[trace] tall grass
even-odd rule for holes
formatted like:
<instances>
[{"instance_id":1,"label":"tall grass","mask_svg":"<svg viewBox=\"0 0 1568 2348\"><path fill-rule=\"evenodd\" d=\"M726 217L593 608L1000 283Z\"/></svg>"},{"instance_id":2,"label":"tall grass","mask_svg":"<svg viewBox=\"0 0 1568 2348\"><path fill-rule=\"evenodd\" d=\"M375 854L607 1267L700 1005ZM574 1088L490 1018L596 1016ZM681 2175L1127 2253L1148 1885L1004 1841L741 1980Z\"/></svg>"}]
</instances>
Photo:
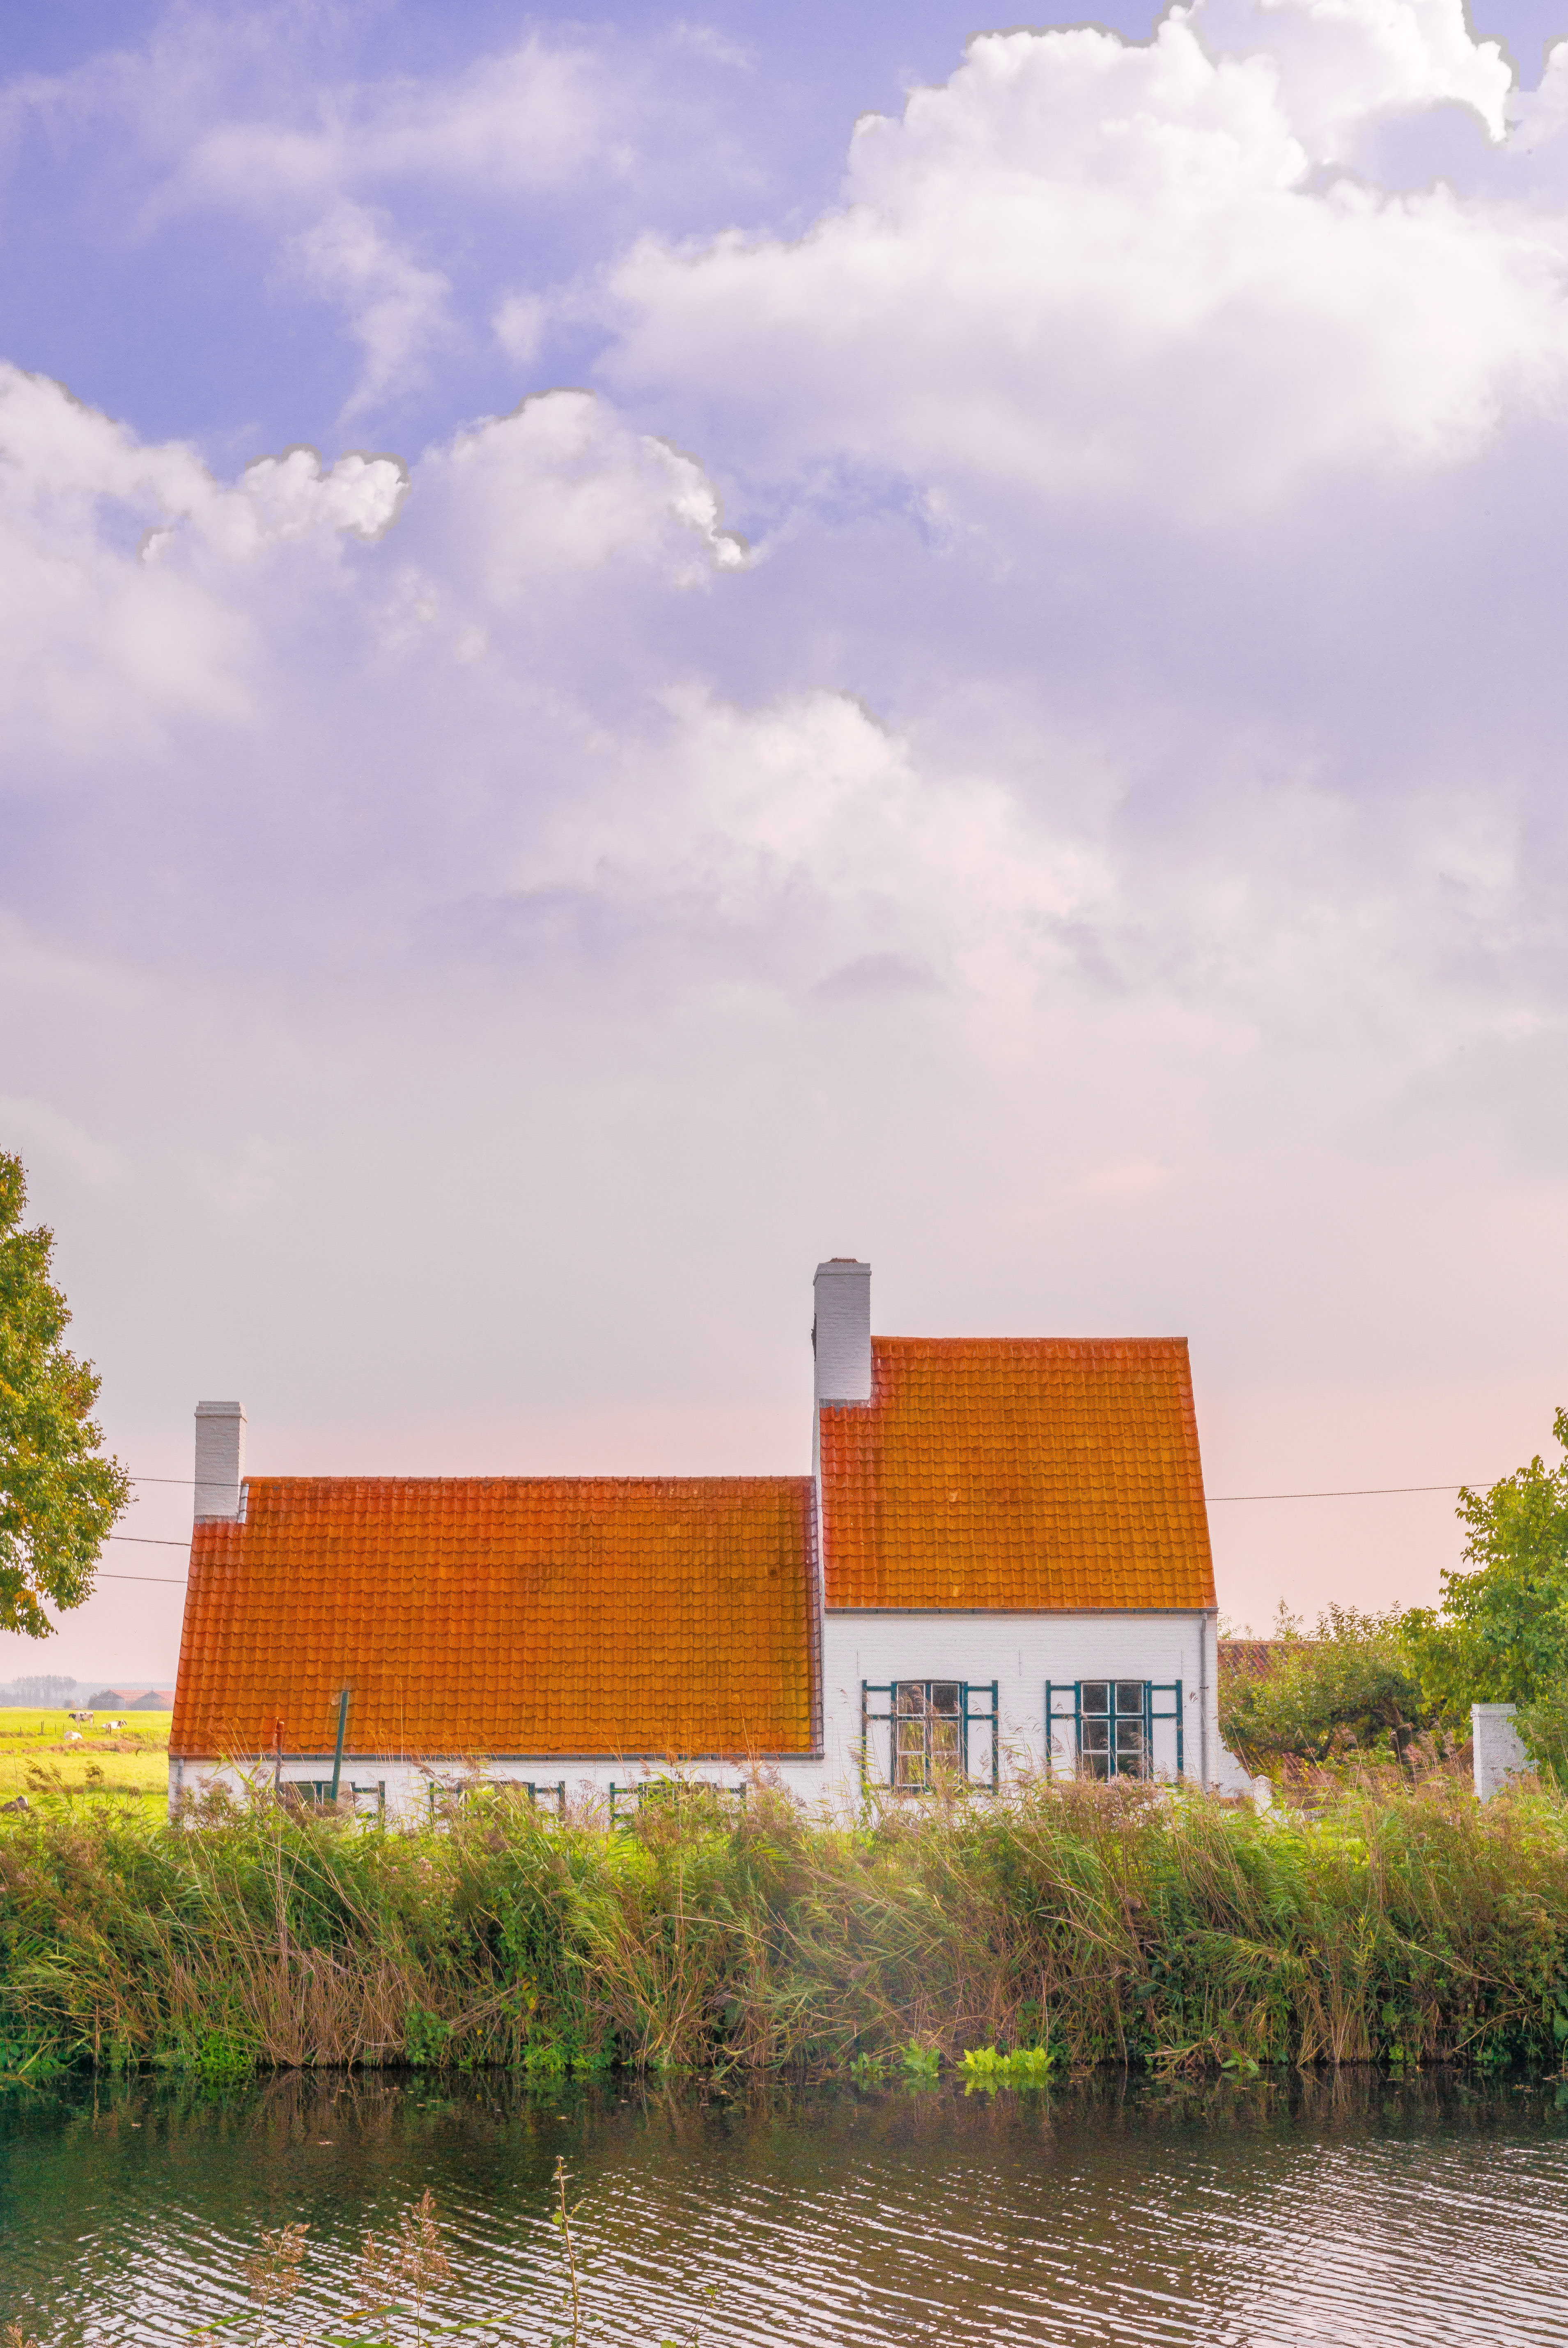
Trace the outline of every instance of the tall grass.
<instances>
[{"instance_id":1,"label":"tall grass","mask_svg":"<svg viewBox=\"0 0 1568 2348\"><path fill-rule=\"evenodd\" d=\"M78 1802L3 1821L0 1836L0 2068L38 2075L59 2064L168 2065L223 2075L258 2065L511 2064L544 2072L626 2065L814 2074L996 2048L1047 2047L1061 2068L1112 2061L1192 2071L1267 2063L1560 2062L1568 2044L1568 1809L1546 1795L1513 1794L1485 1807L1441 1776L1412 1789L1390 1781L1339 1787L1313 1812L1264 1818L1217 1800L1145 1787L1075 1784L876 1810L854 1827L825 1826L764 1785L741 1807L699 1792L645 1807L632 1825L557 1821L504 1799L472 1804L416 1832L279 1806L214 1804L176 1827Z\"/></svg>"}]
</instances>

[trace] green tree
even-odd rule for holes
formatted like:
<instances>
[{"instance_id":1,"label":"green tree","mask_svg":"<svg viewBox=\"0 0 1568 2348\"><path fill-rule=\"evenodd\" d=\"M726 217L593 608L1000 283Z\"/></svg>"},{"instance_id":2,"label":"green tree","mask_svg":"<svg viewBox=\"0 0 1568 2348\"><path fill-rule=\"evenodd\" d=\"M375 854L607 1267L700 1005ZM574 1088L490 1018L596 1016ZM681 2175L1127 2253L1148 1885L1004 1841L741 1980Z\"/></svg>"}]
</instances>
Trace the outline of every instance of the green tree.
<instances>
[{"instance_id":1,"label":"green tree","mask_svg":"<svg viewBox=\"0 0 1568 2348\"><path fill-rule=\"evenodd\" d=\"M27 1197L21 1159L0 1152L0 1627L37 1638L53 1632L44 1601L69 1610L90 1595L98 1550L128 1500L129 1477L115 1459L101 1457L102 1432L89 1416L101 1385L90 1363L79 1362L61 1343L70 1317L64 1295L51 1280L53 1234L47 1229L21 1229Z\"/></svg>"},{"instance_id":2,"label":"green tree","mask_svg":"<svg viewBox=\"0 0 1568 2348\"><path fill-rule=\"evenodd\" d=\"M1402 1756L1412 1736L1426 1724L1428 1715L1406 1646L1398 1612L1362 1613L1352 1608L1331 1605L1308 1636L1282 1606L1268 1670L1255 1675L1226 1673L1221 1685L1221 1733L1228 1748L1255 1766L1286 1756L1321 1762L1348 1748Z\"/></svg>"},{"instance_id":3,"label":"green tree","mask_svg":"<svg viewBox=\"0 0 1568 2348\"><path fill-rule=\"evenodd\" d=\"M1445 1717L1458 1722L1476 1701L1534 1704L1568 1681L1568 1458L1549 1469L1538 1454L1527 1466L1482 1492L1465 1488L1456 1511L1469 1532L1463 1554L1468 1570L1444 1571L1440 1610L1413 1610L1405 1619L1405 1634L1427 1701ZM1555 1441L1568 1455L1568 1413L1559 1409L1553 1422Z\"/></svg>"}]
</instances>

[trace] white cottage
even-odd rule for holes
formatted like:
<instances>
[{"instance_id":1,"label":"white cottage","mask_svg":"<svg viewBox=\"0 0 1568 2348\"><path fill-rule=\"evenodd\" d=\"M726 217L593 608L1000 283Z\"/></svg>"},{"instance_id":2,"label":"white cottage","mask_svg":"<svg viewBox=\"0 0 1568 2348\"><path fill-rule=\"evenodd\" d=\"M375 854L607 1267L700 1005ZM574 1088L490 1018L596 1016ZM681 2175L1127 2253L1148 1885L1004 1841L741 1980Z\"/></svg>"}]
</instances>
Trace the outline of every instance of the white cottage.
<instances>
[{"instance_id":1,"label":"white cottage","mask_svg":"<svg viewBox=\"0 0 1568 2348\"><path fill-rule=\"evenodd\" d=\"M1040 1768L1245 1783L1218 1742L1213 1573L1185 1340L927 1339L872 1336L869 1265L836 1258L815 1273L814 1467L809 1478L245 1478L243 1412L236 1403L198 1406L196 1520L170 1747L170 1798L262 1766L281 1780L409 1815L429 1807L433 1788L486 1777L557 1802L583 1788L627 1802L673 1767L728 1786L759 1764L803 1796L845 1807L867 1786L914 1795L946 1772L989 1788Z\"/></svg>"}]
</instances>

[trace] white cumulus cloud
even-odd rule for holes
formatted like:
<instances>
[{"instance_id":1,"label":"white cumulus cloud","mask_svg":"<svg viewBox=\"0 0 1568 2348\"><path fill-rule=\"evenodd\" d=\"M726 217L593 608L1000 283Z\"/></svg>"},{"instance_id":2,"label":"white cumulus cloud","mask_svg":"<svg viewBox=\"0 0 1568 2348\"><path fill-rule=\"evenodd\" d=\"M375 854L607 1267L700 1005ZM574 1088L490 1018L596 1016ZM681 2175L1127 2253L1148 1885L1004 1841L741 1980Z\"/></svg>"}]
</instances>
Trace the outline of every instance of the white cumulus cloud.
<instances>
[{"instance_id":1,"label":"white cumulus cloud","mask_svg":"<svg viewBox=\"0 0 1568 2348\"><path fill-rule=\"evenodd\" d=\"M1520 192L1380 188L1355 170L1363 148L1394 124L1459 108L1474 125L1478 157L1503 135L1508 73L1495 47L1472 44L1454 0L1286 0L1274 6L1201 0L1171 12L1146 46L1090 29L979 35L949 83L914 94L901 119L869 118L857 129L842 204L795 242L730 232L705 244L640 243L612 278L624 325L611 379L721 415L740 463L776 472L815 461L897 467L927 483L1010 483L1062 498L1131 498L1194 520L1268 504L1327 470L1453 463L1477 452L1508 412L1557 413L1568 378L1567 219Z\"/></svg>"},{"instance_id":2,"label":"white cumulus cloud","mask_svg":"<svg viewBox=\"0 0 1568 2348\"><path fill-rule=\"evenodd\" d=\"M365 207L344 201L292 242L286 261L313 290L341 302L365 357L362 373L341 413L346 422L384 403L389 394L418 379L430 349L450 330L447 311L448 283L444 274L415 263Z\"/></svg>"}]
</instances>

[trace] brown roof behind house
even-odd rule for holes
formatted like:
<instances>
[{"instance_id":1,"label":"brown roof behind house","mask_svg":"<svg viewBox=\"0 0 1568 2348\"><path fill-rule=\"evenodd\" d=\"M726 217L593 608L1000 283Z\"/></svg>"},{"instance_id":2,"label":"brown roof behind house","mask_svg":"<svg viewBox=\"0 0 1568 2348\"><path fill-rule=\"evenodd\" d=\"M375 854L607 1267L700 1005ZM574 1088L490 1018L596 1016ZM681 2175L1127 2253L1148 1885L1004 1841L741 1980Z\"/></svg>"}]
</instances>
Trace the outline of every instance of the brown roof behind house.
<instances>
[{"instance_id":1,"label":"brown roof behind house","mask_svg":"<svg viewBox=\"0 0 1568 2348\"><path fill-rule=\"evenodd\" d=\"M286 1754L332 1752L340 1690L351 1690L346 1751L363 1755L676 1756L804 1754L813 1746L811 1604L812 1487L808 1478L268 1478L247 1484L245 1520L196 1525L169 1750L182 1756L255 1756L269 1748L280 1715Z\"/></svg>"},{"instance_id":2,"label":"brown roof behind house","mask_svg":"<svg viewBox=\"0 0 1568 2348\"><path fill-rule=\"evenodd\" d=\"M1318 1643L1313 1641L1253 1640L1220 1640L1216 1642L1218 1669L1223 1675L1253 1679L1264 1679L1289 1654L1313 1649Z\"/></svg>"}]
</instances>

